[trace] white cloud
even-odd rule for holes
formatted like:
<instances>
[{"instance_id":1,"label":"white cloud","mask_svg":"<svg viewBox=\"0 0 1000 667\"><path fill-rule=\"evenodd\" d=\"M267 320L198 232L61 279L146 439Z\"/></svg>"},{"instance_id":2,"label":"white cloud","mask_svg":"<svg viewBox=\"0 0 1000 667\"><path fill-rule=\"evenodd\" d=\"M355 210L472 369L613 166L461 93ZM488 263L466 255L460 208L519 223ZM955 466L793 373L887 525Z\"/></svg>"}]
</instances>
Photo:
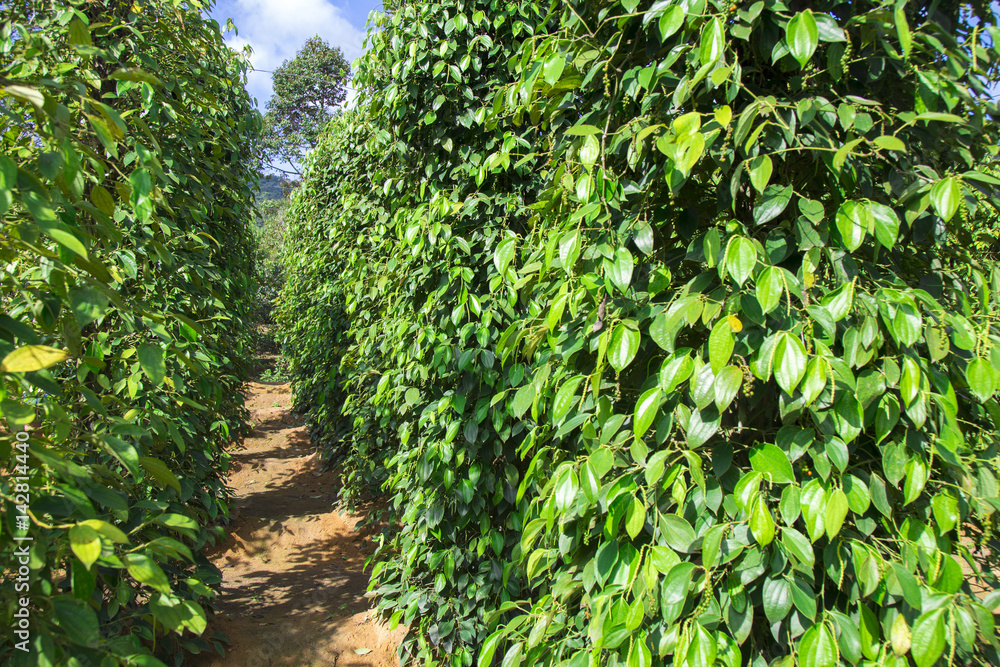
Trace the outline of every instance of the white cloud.
<instances>
[{"instance_id":1,"label":"white cloud","mask_svg":"<svg viewBox=\"0 0 1000 667\"><path fill-rule=\"evenodd\" d=\"M286 60L291 59L308 38L318 35L332 46L341 48L346 59L351 62L362 54L363 32L355 28L340 9L327 0L237 0L223 7L221 12L231 15L239 31L238 35L229 34L225 42L233 48L239 50L248 45L252 48L251 63L254 69L267 71L249 73L247 88L252 96L256 97L258 106L262 111L272 92L271 72Z\"/></svg>"}]
</instances>

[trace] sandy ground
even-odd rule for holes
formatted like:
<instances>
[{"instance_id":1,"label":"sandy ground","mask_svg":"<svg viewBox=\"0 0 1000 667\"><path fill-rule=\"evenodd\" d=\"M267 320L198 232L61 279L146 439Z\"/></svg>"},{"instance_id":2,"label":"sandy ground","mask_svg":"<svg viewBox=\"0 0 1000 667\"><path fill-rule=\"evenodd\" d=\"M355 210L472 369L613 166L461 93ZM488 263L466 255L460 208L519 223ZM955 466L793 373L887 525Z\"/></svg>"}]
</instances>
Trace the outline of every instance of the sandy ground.
<instances>
[{"instance_id":1,"label":"sandy ground","mask_svg":"<svg viewBox=\"0 0 1000 667\"><path fill-rule=\"evenodd\" d=\"M186 663L196 667L335 666L398 667L396 650L404 629L391 632L376 622L365 594L369 579L361 565L372 550L369 536L354 529L364 515L340 515L333 507L339 487L334 472L320 472L318 457L311 452L305 427L290 409L288 384L252 383L248 403L255 429L233 454L234 464L228 480L235 493L229 539L206 554L224 573L218 613L203 636L222 631L232 643L224 656L192 656Z\"/></svg>"}]
</instances>

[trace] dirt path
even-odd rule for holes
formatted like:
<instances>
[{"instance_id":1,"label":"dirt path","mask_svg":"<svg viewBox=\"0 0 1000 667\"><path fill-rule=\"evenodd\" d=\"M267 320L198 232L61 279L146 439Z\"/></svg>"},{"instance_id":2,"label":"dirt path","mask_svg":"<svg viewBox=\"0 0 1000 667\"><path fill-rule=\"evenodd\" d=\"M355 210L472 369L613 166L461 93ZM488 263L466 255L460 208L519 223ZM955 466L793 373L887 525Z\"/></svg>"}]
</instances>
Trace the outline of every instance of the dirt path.
<instances>
[{"instance_id":1,"label":"dirt path","mask_svg":"<svg viewBox=\"0 0 1000 667\"><path fill-rule=\"evenodd\" d=\"M233 454L234 464L228 480L235 493L229 540L209 552L208 556L224 573L218 615L204 636L223 631L232 642L224 658L196 658L189 662L196 667L264 667L269 665L397 667L396 651L402 630L392 633L374 621L365 594L369 577L361 570L365 557L371 552L370 539L353 529L363 515L340 515L332 508L339 487L334 472L319 473L318 457L311 452L305 427L291 411L288 384L253 383L248 405L255 430Z\"/></svg>"}]
</instances>

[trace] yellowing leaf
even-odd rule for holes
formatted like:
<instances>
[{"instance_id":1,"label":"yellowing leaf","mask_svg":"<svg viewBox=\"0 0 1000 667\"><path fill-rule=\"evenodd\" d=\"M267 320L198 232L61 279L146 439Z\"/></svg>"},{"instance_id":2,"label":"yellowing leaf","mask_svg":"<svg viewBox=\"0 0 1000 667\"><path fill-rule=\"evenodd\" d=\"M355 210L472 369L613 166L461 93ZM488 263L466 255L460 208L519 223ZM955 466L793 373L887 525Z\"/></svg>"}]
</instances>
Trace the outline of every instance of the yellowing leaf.
<instances>
[{"instance_id":1,"label":"yellowing leaf","mask_svg":"<svg viewBox=\"0 0 1000 667\"><path fill-rule=\"evenodd\" d=\"M45 369L62 361L70 355L67 351L41 345L25 345L11 352L0 362L0 372L12 373L29 372Z\"/></svg>"},{"instance_id":2,"label":"yellowing leaf","mask_svg":"<svg viewBox=\"0 0 1000 667\"><path fill-rule=\"evenodd\" d=\"M93 564L101 556L101 543L99 534L92 527L85 525L76 525L70 529L69 533L70 545L72 551L89 570Z\"/></svg>"}]
</instances>

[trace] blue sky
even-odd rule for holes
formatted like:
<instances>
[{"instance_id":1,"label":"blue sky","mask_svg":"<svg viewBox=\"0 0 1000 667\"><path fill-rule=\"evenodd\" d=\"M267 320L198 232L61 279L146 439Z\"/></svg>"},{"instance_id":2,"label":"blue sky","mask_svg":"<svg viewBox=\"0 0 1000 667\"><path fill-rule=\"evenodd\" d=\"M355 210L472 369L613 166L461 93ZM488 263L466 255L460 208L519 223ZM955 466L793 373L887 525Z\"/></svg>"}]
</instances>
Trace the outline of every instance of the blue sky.
<instances>
[{"instance_id":1,"label":"blue sky","mask_svg":"<svg viewBox=\"0 0 1000 667\"><path fill-rule=\"evenodd\" d=\"M381 10L381 0L220 0L209 14L224 26L227 18L232 18L239 34L227 33L226 42L234 48L240 49L248 45L252 48L251 63L255 69L272 71L286 60L292 58L309 36L318 35L333 46L339 46L348 60L352 61L361 55L367 17L371 11ZM271 94L271 73L251 71L247 87L262 111Z\"/></svg>"}]
</instances>

